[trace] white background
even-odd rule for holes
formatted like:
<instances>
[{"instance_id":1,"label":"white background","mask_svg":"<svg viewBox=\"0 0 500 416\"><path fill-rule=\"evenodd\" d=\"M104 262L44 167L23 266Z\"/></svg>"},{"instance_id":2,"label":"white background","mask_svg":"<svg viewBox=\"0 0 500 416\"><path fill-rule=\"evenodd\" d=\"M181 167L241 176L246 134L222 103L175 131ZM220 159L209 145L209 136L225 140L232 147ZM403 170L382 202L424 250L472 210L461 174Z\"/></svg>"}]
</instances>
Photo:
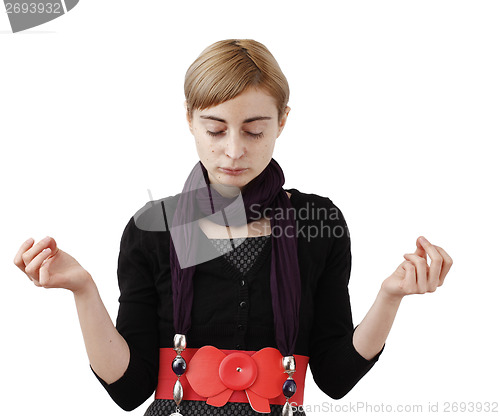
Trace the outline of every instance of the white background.
<instances>
[{"instance_id":1,"label":"white background","mask_svg":"<svg viewBox=\"0 0 500 416\"><path fill-rule=\"evenodd\" d=\"M20 415L125 415L106 393L90 370L71 292L36 287L13 265L13 257L24 240L51 236L92 274L113 321L118 310L116 268L121 234L130 217L148 200L148 188L156 199L177 193L198 158L184 115L183 79L186 69L207 45L226 38L252 38L265 44L277 59L291 86L290 111L287 126L277 142L274 157L285 170L286 186L330 197L344 214L351 232L353 263L350 288L354 325L360 322L373 302L382 281L403 261L403 253L413 252L419 234L445 249L455 261L443 287L434 293L404 298L380 361L343 399L335 401L321 392L308 373L304 404L324 407L307 415L326 415L325 406L362 404L390 406L437 403L441 414L446 402L499 402L498 320L499 250L498 152L500 101L500 5L494 1L323 1L291 2L177 1L82 0L72 11L58 19L25 32L11 34L6 13L0 14L0 113L2 209L0 320L2 332L0 346L2 382L0 413L16 411ZM143 415L152 398L130 414ZM367 413L385 413L374 407Z\"/></svg>"}]
</instances>

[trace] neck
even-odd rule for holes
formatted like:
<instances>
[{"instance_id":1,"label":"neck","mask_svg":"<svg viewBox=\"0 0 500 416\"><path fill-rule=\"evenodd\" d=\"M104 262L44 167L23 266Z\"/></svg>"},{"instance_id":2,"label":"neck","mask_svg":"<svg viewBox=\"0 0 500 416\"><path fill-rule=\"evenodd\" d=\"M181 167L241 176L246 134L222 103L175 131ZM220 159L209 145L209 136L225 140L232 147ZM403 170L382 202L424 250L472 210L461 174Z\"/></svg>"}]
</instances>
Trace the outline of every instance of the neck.
<instances>
[{"instance_id":1,"label":"neck","mask_svg":"<svg viewBox=\"0 0 500 416\"><path fill-rule=\"evenodd\" d=\"M220 194L224 197L228 198L232 198L237 196L241 193L243 189L235 186L230 186L217 183L211 183L211 186Z\"/></svg>"}]
</instances>

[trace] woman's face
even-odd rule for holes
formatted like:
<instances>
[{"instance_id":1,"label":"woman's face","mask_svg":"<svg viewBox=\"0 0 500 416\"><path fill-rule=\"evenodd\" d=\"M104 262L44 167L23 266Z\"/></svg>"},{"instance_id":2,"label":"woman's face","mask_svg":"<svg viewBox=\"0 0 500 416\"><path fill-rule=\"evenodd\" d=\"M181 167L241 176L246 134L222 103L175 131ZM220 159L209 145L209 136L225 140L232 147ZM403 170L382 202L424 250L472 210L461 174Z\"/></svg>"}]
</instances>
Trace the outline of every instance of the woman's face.
<instances>
[{"instance_id":1,"label":"woman's face","mask_svg":"<svg viewBox=\"0 0 500 416\"><path fill-rule=\"evenodd\" d=\"M236 187L241 189L264 170L271 160L276 140L279 136L285 124L287 115L290 109L288 106L283 117L278 123L278 110L274 98L261 89L249 88L233 99L204 110L194 110L192 120L188 119L190 129L195 139L197 150L200 160L208 171L210 183L220 190L220 185Z\"/></svg>"}]
</instances>

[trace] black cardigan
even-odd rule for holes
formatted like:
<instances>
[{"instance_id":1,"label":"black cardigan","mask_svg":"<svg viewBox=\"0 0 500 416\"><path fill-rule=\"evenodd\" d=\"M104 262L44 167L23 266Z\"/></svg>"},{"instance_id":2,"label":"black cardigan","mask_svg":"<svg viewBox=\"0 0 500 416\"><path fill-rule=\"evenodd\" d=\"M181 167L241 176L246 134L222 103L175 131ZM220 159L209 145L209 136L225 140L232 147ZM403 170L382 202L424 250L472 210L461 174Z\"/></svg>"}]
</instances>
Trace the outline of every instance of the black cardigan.
<instances>
[{"instance_id":1,"label":"black cardigan","mask_svg":"<svg viewBox=\"0 0 500 416\"><path fill-rule=\"evenodd\" d=\"M385 347L371 360L366 360L354 348L352 338L354 332L348 288L351 268L351 256L349 230L342 213L329 198L303 193L295 189L286 189L291 195L290 203L294 206L298 240L298 256L302 285L299 327L299 333L294 353L310 357L309 364L314 380L320 389L333 399L341 399L372 368ZM131 218L125 228L121 239L117 270L120 293L116 328L128 343L131 355L128 368L120 379L109 385L93 372L114 401L125 410L132 410L146 401L157 388L160 347L171 348L174 334L171 280L169 260L169 233L165 226L165 211L171 215L180 194L159 201L149 202ZM267 244L251 269L244 277L224 258L220 256L196 266L191 328L186 335L188 346L193 349L209 344L221 349L239 349L255 351L265 347L276 347L270 286L271 244Z\"/></svg>"}]
</instances>

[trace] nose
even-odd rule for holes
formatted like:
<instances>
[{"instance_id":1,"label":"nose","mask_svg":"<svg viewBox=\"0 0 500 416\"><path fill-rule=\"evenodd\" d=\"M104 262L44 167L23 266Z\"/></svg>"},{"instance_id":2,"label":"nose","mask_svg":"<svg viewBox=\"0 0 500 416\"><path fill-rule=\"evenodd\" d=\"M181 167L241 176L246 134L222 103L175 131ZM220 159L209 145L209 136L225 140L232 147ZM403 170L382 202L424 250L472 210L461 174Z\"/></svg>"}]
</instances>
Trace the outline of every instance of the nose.
<instances>
[{"instance_id":1,"label":"nose","mask_svg":"<svg viewBox=\"0 0 500 416\"><path fill-rule=\"evenodd\" d=\"M227 139L225 145L225 153L229 158L234 159L238 159L242 157L246 152L245 145L242 139L238 135L237 133L227 134Z\"/></svg>"}]
</instances>

